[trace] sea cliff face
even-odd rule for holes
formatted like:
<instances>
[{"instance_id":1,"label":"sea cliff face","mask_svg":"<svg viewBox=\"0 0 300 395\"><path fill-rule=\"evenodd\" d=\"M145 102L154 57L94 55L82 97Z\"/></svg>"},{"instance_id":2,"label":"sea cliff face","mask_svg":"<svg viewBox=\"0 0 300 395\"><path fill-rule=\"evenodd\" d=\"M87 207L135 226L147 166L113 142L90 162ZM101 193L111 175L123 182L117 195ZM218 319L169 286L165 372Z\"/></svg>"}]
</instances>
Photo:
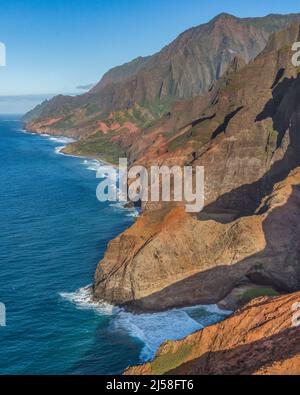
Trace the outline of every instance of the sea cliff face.
<instances>
[{"instance_id":1,"label":"sea cliff face","mask_svg":"<svg viewBox=\"0 0 300 395\"><path fill-rule=\"evenodd\" d=\"M272 295L298 291L300 287L300 245L298 240L300 207L300 83L299 70L292 65L292 44L300 39L300 23L287 24L300 16L270 16L265 18L243 20L222 14L208 24L188 31L154 57L137 59L132 63L113 70L88 94L75 98L60 96L34 110L27 118L27 127L33 131L80 136L79 140L65 148L65 153L101 157L110 162L117 163L119 157L127 156L129 165L142 165L148 168L153 165L205 166L205 208L200 214L187 214L183 204L143 203L141 215L132 227L110 242L104 257L97 267L93 289L95 300L101 300L139 310L161 310L179 306L219 302L221 306L236 308L258 295ZM274 310L274 324L278 323L289 333L280 318L276 316L278 299L263 300L248 306L233 317L228 329L243 315L251 317L261 313L258 325L264 325L264 317ZM234 347L240 347L244 328L238 326L235 343L228 346L232 357L232 370L238 372ZM281 340L282 332L270 329L267 324L266 331L257 332L258 345L257 352L268 343L260 342L270 333ZM179 352L181 362L191 361L186 356L201 357L202 347L197 355L187 343ZM215 369L209 368L213 374L222 370L218 358L224 352L208 340L207 353L212 346L217 352ZM266 369L292 369L292 365L270 364L266 353ZM245 372L260 373L262 366L258 364L244 366ZM253 328L245 326L246 333L252 334ZM291 296L286 302L288 307L295 296ZM146 365L145 372L153 368ZM221 325L214 330L223 330ZM294 361L293 355L286 357Z\"/></svg>"},{"instance_id":2,"label":"sea cliff face","mask_svg":"<svg viewBox=\"0 0 300 395\"><path fill-rule=\"evenodd\" d=\"M293 326L295 306L300 300L300 292L276 298L262 298L256 299L236 312L233 316L220 323L206 328L189 336L181 341L173 342L168 342L162 345L153 362L140 366L129 368L124 374L131 375L160 375L164 374L181 375L262 375L300 375L300 334L299 327Z\"/></svg>"},{"instance_id":3,"label":"sea cliff face","mask_svg":"<svg viewBox=\"0 0 300 395\"><path fill-rule=\"evenodd\" d=\"M95 276L94 295L114 303L130 305L146 309L160 309L189 304L217 302L242 283L247 282L256 285L270 285L279 291L294 291L300 288L299 265L299 242L293 237L298 233L299 197L298 191L300 155L299 124L300 111L296 98L300 93L298 70L291 65L291 43L299 39L299 25L294 24L285 34L280 33L280 45L278 49L276 36L271 39L268 49L247 65L227 74L218 84L217 94L212 90L212 95L216 95L204 113L200 105L203 122L192 123L165 142L165 148L154 159L161 164L186 164L204 166L206 178L206 207L200 215L194 216L185 213L184 208L170 205L145 205L144 213L135 225L111 243L103 260L99 265ZM134 163L153 164L153 145L142 150L142 157ZM179 139L180 144L173 149L174 140ZM278 239L279 230L284 228L284 234Z\"/></svg>"},{"instance_id":4,"label":"sea cliff face","mask_svg":"<svg viewBox=\"0 0 300 395\"><path fill-rule=\"evenodd\" d=\"M300 288L299 254L300 248L298 237L300 230L298 218L300 214L300 168L296 168L283 182L276 184L271 194L267 196L255 214L224 223L211 219L202 220L185 213L184 208L179 207L166 212L160 210L143 215L132 227L110 243L104 258L98 267L95 278L94 293L96 298L108 300L113 303L122 304L145 310L156 310L188 305L216 303L223 299L235 288L243 284L267 286L272 286L279 291L294 291Z\"/></svg>"},{"instance_id":5,"label":"sea cliff face","mask_svg":"<svg viewBox=\"0 0 300 395\"><path fill-rule=\"evenodd\" d=\"M131 228L110 243L104 258L97 267L93 289L95 299L103 299L109 302L143 309L156 310L198 303L211 303L221 301L242 284L253 286L270 286L278 292L294 291L300 288L299 271L299 244L294 237L299 228L296 219L299 211L297 182L300 162L300 108L297 99L300 94L300 81L297 68L292 65L292 44L300 39L299 24L294 23L287 29L271 35L264 50L253 61L254 49L242 57L236 56L228 62L228 67L219 80L214 82L204 95L172 103L169 111L159 118L151 107L146 108L137 102L120 111L112 111L107 118L95 121L101 130L93 134L90 121L72 129L69 120L64 124L70 135L79 133L82 137L80 141L68 146L64 152L93 156L103 155L106 160L117 163L118 157L126 155L130 164L147 166L156 165L205 166L205 209L199 216L187 214L181 205L154 203L142 204L142 215ZM162 53L173 53L179 44L189 46L190 40L198 43L205 31L219 43L231 33L235 38L233 26L241 33L236 40L250 36L263 22L265 32L268 19L263 19L253 27L253 20L243 20L222 15L206 25L184 34ZM45 128L42 108L37 110L38 116L33 121L39 131L58 133L57 120L65 122L64 104L68 99L61 96L58 114L50 102L46 107L52 115L51 123ZM109 74L88 96L75 98L73 104L76 106L97 92L110 86ZM121 80L141 71L149 59L139 61L116 79ZM76 108L76 117L81 118L84 110ZM268 32L276 30L281 23L270 26ZM257 51L263 47L263 40L258 39ZM284 229L284 235L278 240L279 229ZM289 20L275 17L276 22ZM274 204L277 198L281 205ZM258 37L270 36L264 33Z\"/></svg>"}]
</instances>

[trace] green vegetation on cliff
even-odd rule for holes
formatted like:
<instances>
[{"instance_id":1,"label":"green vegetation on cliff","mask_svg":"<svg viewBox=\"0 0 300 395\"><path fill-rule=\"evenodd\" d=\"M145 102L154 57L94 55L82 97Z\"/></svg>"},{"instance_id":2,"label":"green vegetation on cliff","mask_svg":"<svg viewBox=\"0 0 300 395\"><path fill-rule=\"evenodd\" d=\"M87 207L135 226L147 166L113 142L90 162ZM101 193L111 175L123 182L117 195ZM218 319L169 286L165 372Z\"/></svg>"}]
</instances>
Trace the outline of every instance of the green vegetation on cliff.
<instances>
[{"instance_id":1,"label":"green vegetation on cliff","mask_svg":"<svg viewBox=\"0 0 300 395\"><path fill-rule=\"evenodd\" d=\"M64 153L69 154L73 154L81 156L94 157L101 159L110 163L117 164L120 157L126 157L126 153L119 144L112 141L112 139L117 133L112 132L107 134L100 133L96 133L92 136L88 138L69 145L63 150Z\"/></svg>"},{"instance_id":2,"label":"green vegetation on cliff","mask_svg":"<svg viewBox=\"0 0 300 395\"><path fill-rule=\"evenodd\" d=\"M162 375L167 372L179 366L187 359L193 348L191 344L182 344L175 353L171 351L166 354L161 355L155 358L152 364L151 369L153 375Z\"/></svg>"}]
</instances>

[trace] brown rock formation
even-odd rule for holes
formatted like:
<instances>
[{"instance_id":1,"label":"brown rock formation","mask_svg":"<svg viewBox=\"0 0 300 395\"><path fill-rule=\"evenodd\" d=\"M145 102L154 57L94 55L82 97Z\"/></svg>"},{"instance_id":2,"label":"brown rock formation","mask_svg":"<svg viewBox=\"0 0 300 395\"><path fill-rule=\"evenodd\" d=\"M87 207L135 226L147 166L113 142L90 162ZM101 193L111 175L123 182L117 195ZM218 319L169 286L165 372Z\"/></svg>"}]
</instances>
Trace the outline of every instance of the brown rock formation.
<instances>
[{"instance_id":1,"label":"brown rock formation","mask_svg":"<svg viewBox=\"0 0 300 395\"><path fill-rule=\"evenodd\" d=\"M201 220L185 213L184 208L178 207L171 210L161 209L144 214L133 226L109 244L104 260L100 263L96 272L94 290L96 298L104 299L117 304L128 304L136 308L154 310L204 303L215 303L222 299L236 286L245 282L263 285L272 285L279 291L293 291L300 288L299 252L300 248L298 237L300 233L299 219L300 211L300 168L297 168L286 180L276 185L273 192L264 200L263 204L254 215L239 218L233 221L223 223L212 219Z\"/></svg>"},{"instance_id":2,"label":"brown rock formation","mask_svg":"<svg viewBox=\"0 0 300 395\"><path fill-rule=\"evenodd\" d=\"M271 33L285 28L293 21L300 20L300 15L270 15L264 18L250 18L242 19L226 14L221 14L208 23L188 30L154 56L138 59L109 71L97 85L84 95L73 97L60 95L42 104L29 113L25 118L29 122L27 128L33 131L66 134L74 136L86 136L88 131L97 132L96 121L105 118L113 111L130 109L137 103L151 109L155 117L159 117L166 111L173 99L185 99L194 97L207 91L213 81L221 77L236 55L240 55L247 63L263 50ZM52 119L61 117L60 121L53 123Z\"/></svg>"},{"instance_id":3,"label":"brown rock formation","mask_svg":"<svg viewBox=\"0 0 300 395\"><path fill-rule=\"evenodd\" d=\"M119 156L127 156L131 164L140 164L148 167L152 164L204 166L206 192L205 210L199 215L186 214L183 205L155 203L143 205L143 214L132 227L110 243L104 258L97 268L94 285L94 298L149 311L203 303L239 304L261 292L294 292L300 289L300 244L299 240L300 190L300 72L291 63L293 42L300 41L300 26L296 22L284 31L278 31L300 15L284 17L272 15L261 19L240 19L224 14L205 25L189 30L153 57L142 58L110 72L88 94L73 98L60 96L40 106L28 115L28 128L35 131L83 137L79 141L67 147L65 152L102 157L114 163ZM180 342L171 342L162 347L154 363L131 369L127 373L151 373L242 374L299 373L299 330L291 327L292 305L300 299L300 293L275 299L261 299L251 303L224 322L205 329Z\"/></svg>"},{"instance_id":4,"label":"brown rock formation","mask_svg":"<svg viewBox=\"0 0 300 395\"><path fill-rule=\"evenodd\" d=\"M154 361L141 366L130 368L124 373L128 375L154 375L167 374L184 375L188 374L195 375L228 375L277 374L300 375L300 329L292 325L293 314L295 313L295 304L300 302L300 292L276 298L260 298L254 300L225 321L206 328L189 336L183 340L175 342L168 342L161 346Z\"/></svg>"},{"instance_id":5,"label":"brown rock formation","mask_svg":"<svg viewBox=\"0 0 300 395\"><path fill-rule=\"evenodd\" d=\"M291 65L291 43L299 39L299 25L294 24L285 34L279 33L280 50L277 45L276 37L271 39L267 50L246 66L230 72L206 96L196 100L201 110L202 118L192 122L178 131L168 141L163 135L160 128L152 131L152 136L161 134L160 152L154 155L155 143L143 148L138 141L135 151L139 153L137 163L191 164L204 166L206 174L206 209L197 217L186 214L181 207L150 205L133 227L110 243L107 252L96 273L94 288L95 297L119 304L127 304L145 309L162 309L181 305L216 302L225 297L234 287L246 281L261 285L271 285L280 291L294 291L300 288L298 226L297 219L299 212L299 168L288 177L289 172L300 164L300 108L296 99L300 93L300 81L297 69ZM166 124L173 123L172 116L160 125L165 131ZM203 112L205 105L213 95L213 100ZM173 146L176 139L180 142ZM148 139L147 134L142 144Z\"/></svg>"}]
</instances>

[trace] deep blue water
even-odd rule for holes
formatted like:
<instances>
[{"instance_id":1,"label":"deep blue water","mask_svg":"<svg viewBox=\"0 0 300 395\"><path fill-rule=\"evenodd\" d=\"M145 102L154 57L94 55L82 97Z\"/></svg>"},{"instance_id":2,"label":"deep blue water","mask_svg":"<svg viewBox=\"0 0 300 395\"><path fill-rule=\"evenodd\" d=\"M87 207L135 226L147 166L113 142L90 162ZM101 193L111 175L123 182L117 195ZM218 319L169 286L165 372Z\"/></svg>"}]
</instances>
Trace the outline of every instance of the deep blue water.
<instances>
[{"instance_id":1,"label":"deep blue water","mask_svg":"<svg viewBox=\"0 0 300 395\"><path fill-rule=\"evenodd\" d=\"M95 192L97 184L95 169L99 166L96 162L57 154L57 147L63 146L65 140L28 134L22 132L22 124L13 117L1 116L0 122L0 302L5 304L7 312L7 326L0 328L0 374L120 374L126 367L151 357L161 342L169 338L180 338L202 326L220 319L220 312L213 307L201 307L177 310L158 314L135 315L104 304L99 306L89 303L89 294L85 287L92 283L96 266L104 254L108 241L130 226L134 220L131 212L107 203L98 203Z\"/></svg>"}]
</instances>

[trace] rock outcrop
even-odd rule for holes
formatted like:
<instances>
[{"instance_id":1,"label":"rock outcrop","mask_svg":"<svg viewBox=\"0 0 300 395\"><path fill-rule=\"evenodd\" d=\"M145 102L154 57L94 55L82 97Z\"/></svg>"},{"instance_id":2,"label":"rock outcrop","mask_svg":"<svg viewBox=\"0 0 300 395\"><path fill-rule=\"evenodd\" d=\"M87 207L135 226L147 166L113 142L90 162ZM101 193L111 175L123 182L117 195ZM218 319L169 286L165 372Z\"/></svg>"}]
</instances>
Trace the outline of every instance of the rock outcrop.
<instances>
[{"instance_id":1,"label":"rock outcrop","mask_svg":"<svg viewBox=\"0 0 300 395\"><path fill-rule=\"evenodd\" d=\"M148 168L153 165L205 166L205 208L199 215L186 213L184 203L142 203L142 213L133 226L109 243L106 254L98 266L93 287L94 298L131 308L151 311L204 303L218 303L235 308L256 296L297 292L300 288L300 102L300 70L292 65L292 44L300 39L300 23L288 24L299 19L299 15L240 19L224 13L207 24L189 30L153 57L141 58L112 70L87 94L73 98L61 96L43 104L27 115L27 128L40 133L62 134L81 138L66 148L64 152L103 158L110 162L117 162L118 158L126 155L130 165L142 165ZM205 329L180 342L170 342L161 347L155 362L128 370L128 374L190 373L195 374L244 374L299 373L299 329L291 327L292 307L300 298L299 292L283 297L255 300L224 322Z\"/></svg>"},{"instance_id":2,"label":"rock outcrop","mask_svg":"<svg viewBox=\"0 0 300 395\"><path fill-rule=\"evenodd\" d=\"M189 336L183 340L174 342L170 341L161 346L153 362L140 366L129 368L124 374L131 375L160 375L164 374L181 375L278 375L300 375L300 333L295 314L299 312L300 292L276 298L262 298L256 299L238 311L234 315L222 322L206 328Z\"/></svg>"},{"instance_id":3,"label":"rock outcrop","mask_svg":"<svg viewBox=\"0 0 300 395\"><path fill-rule=\"evenodd\" d=\"M170 205L155 205L145 206L143 215L131 228L109 244L107 252L96 272L94 287L95 298L104 299L110 302L150 310L200 303L213 303L222 299L237 286L248 281L252 284L273 286L277 291L297 291L300 287L298 226L299 204L300 126L300 108L297 99L300 94L300 81L297 70L291 63L291 44L300 40L299 25L294 23L285 34L280 33L271 38L268 49L247 65L228 73L207 95L196 100L199 119L178 130L168 139L162 131L178 114L172 115L149 133L159 141L159 150L155 156L156 143L141 147L139 141L129 149L138 152L136 164L183 164L204 166L206 175L206 208L198 217L186 214L184 208ZM142 145L146 142L149 135L145 134Z\"/></svg>"},{"instance_id":4,"label":"rock outcrop","mask_svg":"<svg viewBox=\"0 0 300 395\"><path fill-rule=\"evenodd\" d=\"M266 197L256 213L227 222L225 212L225 222L212 219L201 220L186 213L183 207L176 207L171 210L161 209L144 214L132 227L110 243L104 258L98 267L95 278L94 292L95 298L104 299L117 304L124 304L141 310L156 310L188 305L216 303L222 299L240 284L256 284L264 286L272 286L280 292L298 290L300 286L300 243L298 239L300 232L299 218L300 212L300 168L296 168L284 182L276 184L272 193Z\"/></svg>"}]
</instances>

